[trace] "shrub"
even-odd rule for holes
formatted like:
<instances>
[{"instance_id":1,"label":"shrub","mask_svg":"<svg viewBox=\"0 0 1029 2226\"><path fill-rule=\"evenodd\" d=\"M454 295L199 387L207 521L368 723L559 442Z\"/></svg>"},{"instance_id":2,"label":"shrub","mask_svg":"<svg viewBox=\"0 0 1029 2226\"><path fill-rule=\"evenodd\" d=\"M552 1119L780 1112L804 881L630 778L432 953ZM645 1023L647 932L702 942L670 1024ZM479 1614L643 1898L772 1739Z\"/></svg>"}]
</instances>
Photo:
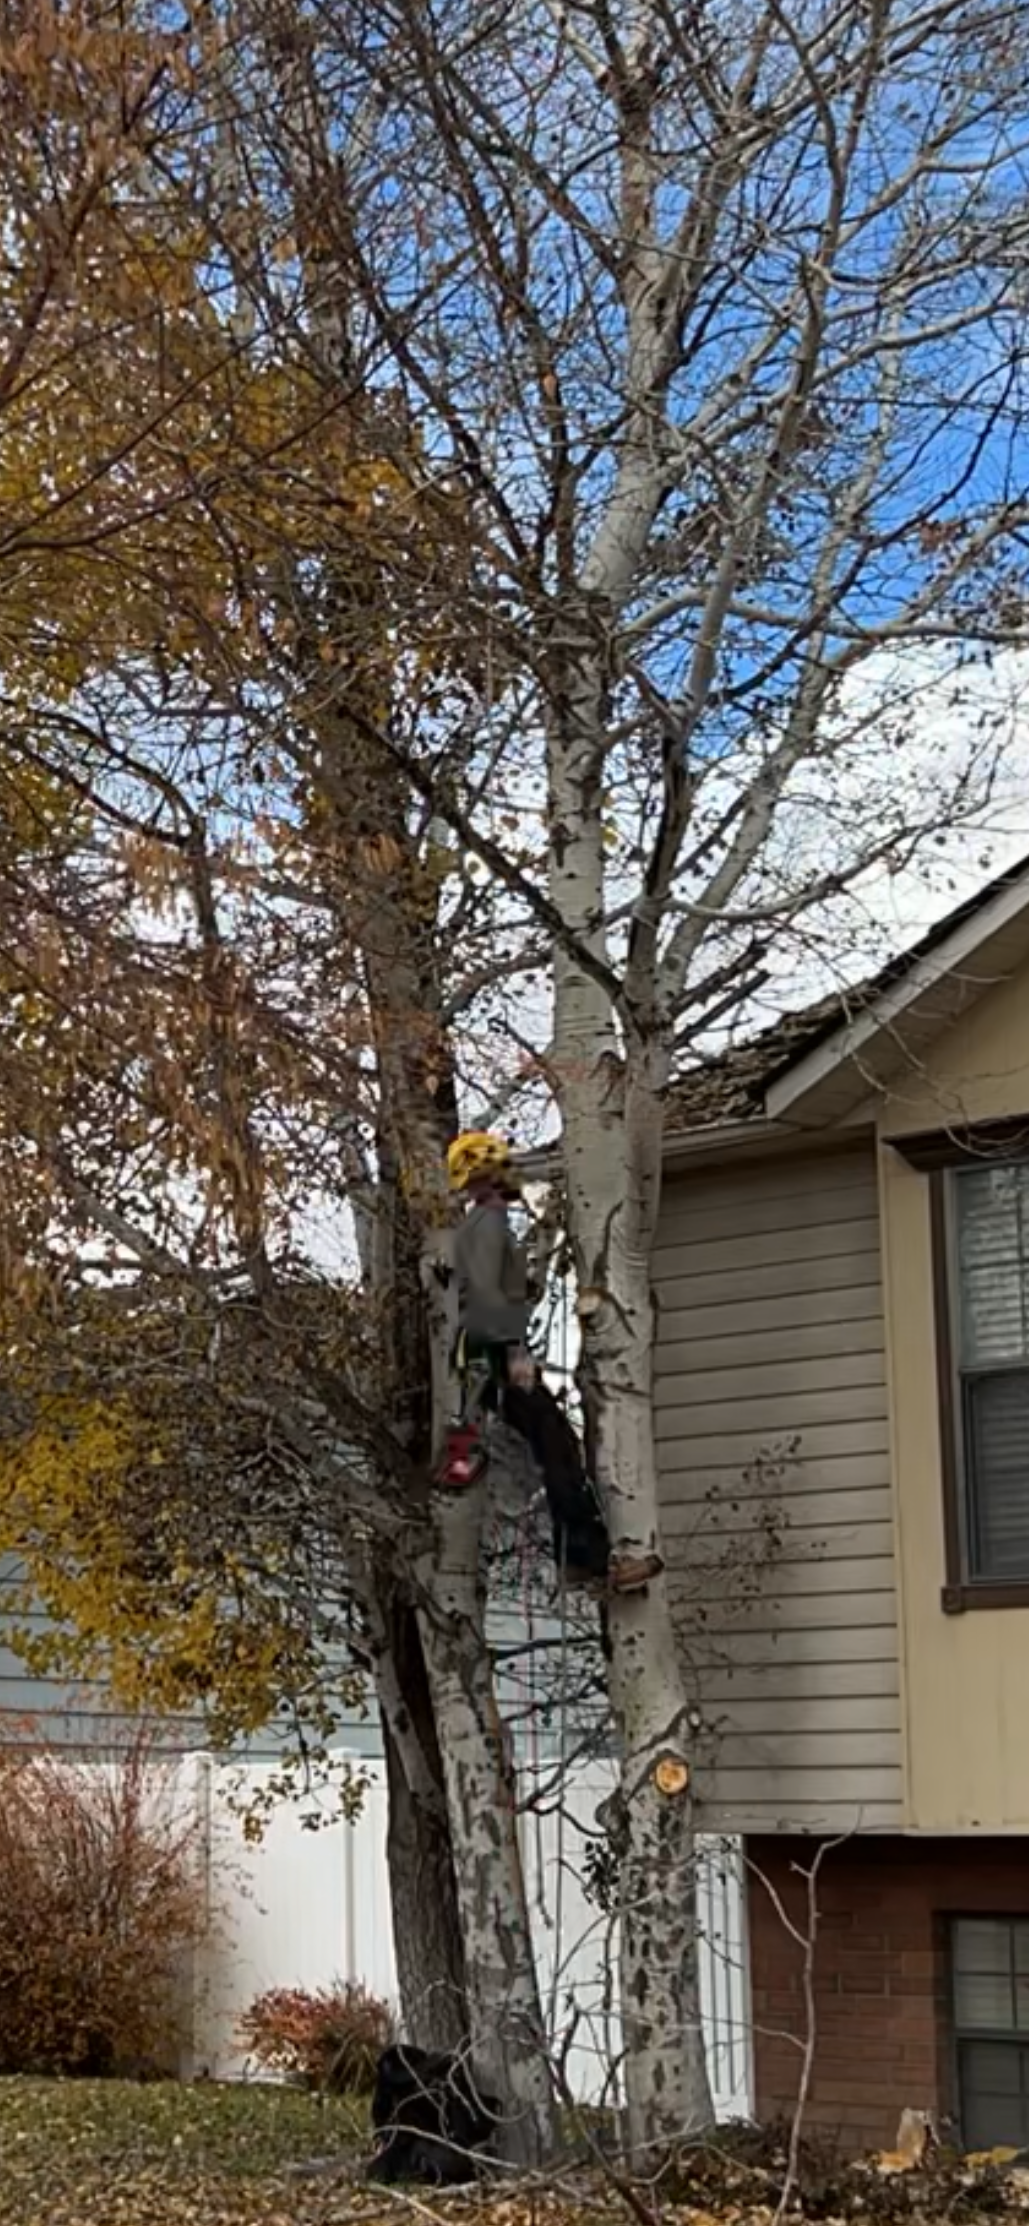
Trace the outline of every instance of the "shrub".
<instances>
[{"instance_id":1,"label":"shrub","mask_svg":"<svg viewBox=\"0 0 1029 2226\"><path fill-rule=\"evenodd\" d=\"M184 1961L210 1925L203 1843L196 1815L176 1813L171 1772L159 1756L153 1737L142 1731L115 1756L85 1761L24 1743L0 1752L0 2072L101 2076L174 2070L186 2003L182 1982Z\"/></svg>"},{"instance_id":2,"label":"shrub","mask_svg":"<svg viewBox=\"0 0 1029 2226\"><path fill-rule=\"evenodd\" d=\"M273 1989L258 1997L239 2021L241 2040L262 2068L286 2074L328 2093L368 2094L373 2087L378 2056L395 2038L394 2020L387 2004L356 1983L338 1982L333 1988L310 1992L303 1989Z\"/></svg>"}]
</instances>

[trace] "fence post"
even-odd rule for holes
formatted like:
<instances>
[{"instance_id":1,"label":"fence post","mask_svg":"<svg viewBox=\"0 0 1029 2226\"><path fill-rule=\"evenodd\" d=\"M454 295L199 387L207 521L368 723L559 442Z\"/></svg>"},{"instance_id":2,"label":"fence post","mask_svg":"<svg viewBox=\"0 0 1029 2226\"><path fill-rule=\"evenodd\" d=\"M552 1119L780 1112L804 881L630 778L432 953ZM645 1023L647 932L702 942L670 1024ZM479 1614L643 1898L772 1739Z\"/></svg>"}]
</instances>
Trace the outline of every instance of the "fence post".
<instances>
[{"instance_id":1,"label":"fence post","mask_svg":"<svg viewBox=\"0 0 1029 2226\"><path fill-rule=\"evenodd\" d=\"M188 1956L184 1979L188 1989L188 2029L180 2055L180 2077L189 2082L211 2068L210 1995L215 1957L212 1933L213 1905L213 1760L209 1753L200 1751L182 1757L178 1775L186 1780L182 1790L196 1824L198 1859L202 1869L205 1904L205 1926L203 1938L195 1943Z\"/></svg>"}]
</instances>

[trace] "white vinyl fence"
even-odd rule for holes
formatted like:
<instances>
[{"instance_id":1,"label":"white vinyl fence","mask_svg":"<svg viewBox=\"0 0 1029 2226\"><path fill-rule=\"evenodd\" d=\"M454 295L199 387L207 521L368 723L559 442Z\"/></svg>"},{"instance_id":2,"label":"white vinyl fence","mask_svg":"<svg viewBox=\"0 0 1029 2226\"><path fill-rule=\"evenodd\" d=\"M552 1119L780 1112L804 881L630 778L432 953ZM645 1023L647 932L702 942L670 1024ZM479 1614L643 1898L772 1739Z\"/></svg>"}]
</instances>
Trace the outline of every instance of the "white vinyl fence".
<instances>
[{"instance_id":1,"label":"white vinyl fence","mask_svg":"<svg viewBox=\"0 0 1029 2226\"><path fill-rule=\"evenodd\" d=\"M236 2031L238 2017L255 1996L273 1986L321 1987L341 1978L357 1980L390 2001L396 1998L386 1859L386 1791L382 1765L362 1764L370 1781L359 1820L308 1829L297 1804L279 1803L259 1845L244 1842L238 1814L239 1800L259 1792L272 1773L262 1766L222 1766L199 1754L183 1763L184 1784L205 1822L213 1906L225 1912L195 1975L193 2069L223 2078L246 2076L249 2068ZM584 2102L612 2098L620 2047L613 1923L586 1901L581 1882L582 1839L613 1782L612 1770L593 1765L564 1789L563 1814L528 1814L523 1821L523 1859L551 2040L558 2049L578 2012L566 2069L573 2089ZM698 1876L703 2020L718 2114L723 2119L749 2114L751 2101L745 1907L739 1843L709 1840L701 1844Z\"/></svg>"}]
</instances>

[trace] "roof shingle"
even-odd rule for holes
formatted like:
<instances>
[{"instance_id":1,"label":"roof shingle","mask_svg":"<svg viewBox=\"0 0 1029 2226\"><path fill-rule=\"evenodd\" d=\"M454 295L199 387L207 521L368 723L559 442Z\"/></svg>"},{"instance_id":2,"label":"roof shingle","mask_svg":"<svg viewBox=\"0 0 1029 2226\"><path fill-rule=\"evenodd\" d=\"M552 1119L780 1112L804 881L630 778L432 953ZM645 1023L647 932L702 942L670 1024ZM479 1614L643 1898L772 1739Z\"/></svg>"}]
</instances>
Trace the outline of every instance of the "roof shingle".
<instances>
[{"instance_id":1,"label":"roof shingle","mask_svg":"<svg viewBox=\"0 0 1029 2226\"><path fill-rule=\"evenodd\" d=\"M666 1099L666 1131L668 1135L760 1117L765 1090L773 1077L791 1063L866 1000L869 984L862 990L827 995L803 1009L786 1013L750 1040L733 1046L716 1057L702 1061L670 1084Z\"/></svg>"},{"instance_id":2,"label":"roof shingle","mask_svg":"<svg viewBox=\"0 0 1029 2226\"><path fill-rule=\"evenodd\" d=\"M1024 856L939 920L918 942L889 961L878 974L846 990L832 992L804 1008L788 1012L747 1042L731 1047L717 1057L701 1062L671 1083L666 1098L666 1132L671 1135L760 1117L769 1083L905 975L999 893L1024 877L1029 867L1029 856Z\"/></svg>"}]
</instances>

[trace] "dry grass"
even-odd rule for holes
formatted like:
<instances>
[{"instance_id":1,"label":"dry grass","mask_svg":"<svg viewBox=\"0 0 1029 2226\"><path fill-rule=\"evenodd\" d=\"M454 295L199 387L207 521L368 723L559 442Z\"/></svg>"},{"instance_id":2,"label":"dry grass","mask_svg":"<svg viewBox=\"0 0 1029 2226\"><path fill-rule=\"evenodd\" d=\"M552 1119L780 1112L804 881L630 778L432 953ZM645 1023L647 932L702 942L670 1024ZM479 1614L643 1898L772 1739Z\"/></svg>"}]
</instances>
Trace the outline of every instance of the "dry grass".
<instances>
[{"instance_id":1,"label":"dry grass","mask_svg":"<svg viewBox=\"0 0 1029 2226\"><path fill-rule=\"evenodd\" d=\"M296 2182L287 2167L315 2156L356 2154L366 2137L360 2109L346 2099L319 2099L288 2088L33 2080L0 2080L0 2221L3 2226L188 2226L248 2226L259 2221L319 2222L340 2212L340 2189L323 2182Z\"/></svg>"},{"instance_id":2,"label":"dry grass","mask_svg":"<svg viewBox=\"0 0 1029 2226\"><path fill-rule=\"evenodd\" d=\"M640 2226L773 2226L785 2159L782 2127L731 2134L682 2155L657 2186L638 2185L623 2201L602 2170L570 2167L547 2187L498 2183L442 2198L427 2187L391 2194L355 2181L354 2164L368 2141L364 2106L348 2098L319 2097L290 2088L0 2079L0 2226ZM942 2159L932 2170L883 2174L872 2164L848 2163L815 2139L802 2147L799 2199L789 2210L791 2226L987 2226L1024 2226L1029 2214L1029 2171L990 2160ZM338 2170L300 2174L296 2166L332 2157Z\"/></svg>"}]
</instances>

